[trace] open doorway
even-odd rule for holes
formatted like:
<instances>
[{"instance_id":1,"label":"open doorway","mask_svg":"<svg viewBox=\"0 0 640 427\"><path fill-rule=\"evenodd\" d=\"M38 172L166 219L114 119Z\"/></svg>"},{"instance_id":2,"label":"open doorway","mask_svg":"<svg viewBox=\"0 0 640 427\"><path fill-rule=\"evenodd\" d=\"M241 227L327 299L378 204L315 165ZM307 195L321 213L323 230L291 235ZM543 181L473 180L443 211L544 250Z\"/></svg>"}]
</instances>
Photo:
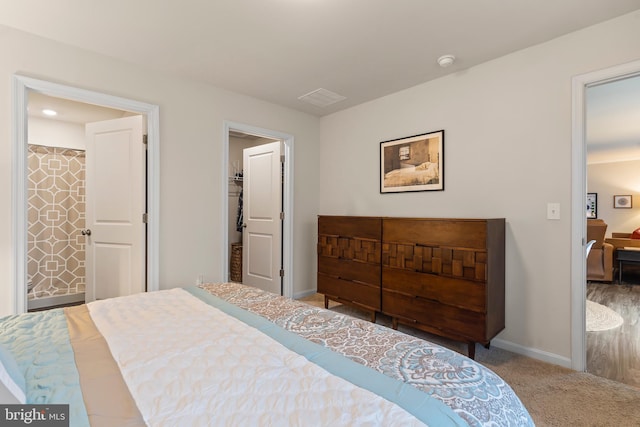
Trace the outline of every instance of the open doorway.
<instances>
[{"instance_id":1,"label":"open doorway","mask_svg":"<svg viewBox=\"0 0 640 427\"><path fill-rule=\"evenodd\" d=\"M585 253L587 218L585 214L585 197L592 190L587 188L587 91L589 87L593 87L635 76L640 74L640 61L633 62L578 76L573 78L573 115L572 160L572 197L571 234L572 238L571 253L571 329L572 333L571 344L571 368L581 371L587 370L587 356L586 307L587 292L586 279L586 260ZM613 196L609 201L599 196L599 203L613 203Z\"/></svg>"},{"instance_id":2,"label":"open doorway","mask_svg":"<svg viewBox=\"0 0 640 427\"><path fill-rule=\"evenodd\" d=\"M31 92L28 99L27 208L27 298L29 311L85 302L86 278L86 245L88 238L86 232L86 124L135 115L134 113L52 97L36 92Z\"/></svg>"},{"instance_id":3,"label":"open doorway","mask_svg":"<svg viewBox=\"0 0 640 427\"><path fill-rule=\"evenodd\" d=\"M586 310L586 371L592 374L640 388L640 377L635 373L640 372L640 326L637 321L640 311L640 265L632 260L640 261L640 240L631 238L632 232L640 226L640 209L633 207L633 198L637 199L640 194L640 73L587 85L585 97L586 115L586 159L587 191L593 201L592 218L587 221L587 238L596 241L587 261Z\"/></svg>"},{"instance_id":4,"label":"open doorway","mask_svg":"<svg viewBox=\"0 0 640 427\"><path fill-rule=\"evenodd\" d=\"M100 106L144 116L146 119L148 132L147 143L147 169L146 174L147 192L147 225L145 267L148 291L159 289L158 278L158 212L159 208L158 197L159 167L158 150L158 107L122 98L16 75L14 79L14 118L13 135L14 157L13 180L14 185L13 216L14 287L14 313L22 313L28 310L29 271L28 266L28 187L29 118L28 109L30 96L35 99L42 96L80 103Z\"/></svg>"},{"instance_id":5,"label":"open doorway","mask_svg":"<svg viewBox=\"0 0 640 427\"><path fill-rule=\"evenodd\" d=\"M229 263L229 280L251 286L282 295L282 278L280 274L282 267L282 220L279 216L282 211L282 178L280 153L282 149L282 141L269 138L232 131L229 137L229 163L233 169L229 181L235 185L230 184L229 199L229 218L236 217L229 229L229 240L231 244L231 257Z\"/></svg>"},{"instance_id":6,"label":"open doorway","mask_svg":"<svg viewBox=\"0 0 640 427\"><path fill-rule=\"evenodd\" d=\"M260 283L253 283L254 286L275 286L269 290L291 297L293 293L292 284L292 231L293 212L292 208L293 178L293 137L282 133L236 123L225 123L224 190L224 238L223 245L223 281L247 282L250 275ZM259 159L257 163L264 165L264 159L270 159L266 168L278 173L278 180L272 180L279 188L270 187L269 191L275 195L277 214L273 213L269 217L278 217L279 236L276 243L263 229L259 233L257 246L251 242L253 248L259 247L258 251L252 251L253 261L247 262L248 252L252 249L243 240L243 236L251 233L251 222L246 208L250 203L251 189L256 187L246 180L246 173L253 163L246 158L247 153L259 151L275 144L279 150L275 159L271 153L258 153ZM273 204L270 196L260 202L260 207ZM279 266L271 265L274 260L267 252L274 254L280 259ZM266 188L262 188L257 191L264 197ZM255 268L259 270L253 274L249 271ZM265 242L271 242L266 246L260 246ZM260 181L260 185L267 181Z\"/></svg>"}]
</instances>

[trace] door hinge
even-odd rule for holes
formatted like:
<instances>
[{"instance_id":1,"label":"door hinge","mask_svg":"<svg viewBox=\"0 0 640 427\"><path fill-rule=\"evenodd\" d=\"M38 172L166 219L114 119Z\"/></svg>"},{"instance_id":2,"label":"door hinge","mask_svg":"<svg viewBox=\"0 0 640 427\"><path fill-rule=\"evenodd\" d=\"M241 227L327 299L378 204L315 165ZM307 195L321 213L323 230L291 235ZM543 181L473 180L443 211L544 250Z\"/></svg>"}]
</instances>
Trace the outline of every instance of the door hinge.
<instances>
[{"instance_id":1,"label":"door hinge","mask_svg":"<svg viewBox=\"0 0 640 427\"><path fill-rule=\"evenodd\" d=\"M148 213L143 213L142 218L142 222L145 224L149 223L148 222Z\"/></svg>"},{"instance_id":2,"label":"door hinge","mask_svg":"<svg viewBox=\"0 0 640 427\"><path fill-rule=\"evenodd\" d=\"M280 269L279 273L280 277L284 277L285 274L284 269Z\"/></svg>"},{"instance_id":3,"label":"door hinge","mask_svg":"<svg viewBox=\"0 0 640 427\"><path fill-rule=\"evenodd\" d=\"M284 164L285 162L285 155L281 155L280 158L280 162Z\"/></svg>"},{"instance_id":4,"label":"door hinge","mask_svg":"<svg viewBox=\"0 0 640 427\"><path fill-rule=\"evenodd\" d=\"M145 134L143 136L143 141L142 141L144 145L147 145L148 143L148 136L149 135Z\"/></svg>"},{"instance_id":5,"label":"door hinge","mask_svg":"<svg viewBox=\"0 0 640 427\"><path fill-rule=\"evenodd\" d=\"M284 220L285 215L284 212L280 212L280 220Z\"/></svg>"}]
</instances>

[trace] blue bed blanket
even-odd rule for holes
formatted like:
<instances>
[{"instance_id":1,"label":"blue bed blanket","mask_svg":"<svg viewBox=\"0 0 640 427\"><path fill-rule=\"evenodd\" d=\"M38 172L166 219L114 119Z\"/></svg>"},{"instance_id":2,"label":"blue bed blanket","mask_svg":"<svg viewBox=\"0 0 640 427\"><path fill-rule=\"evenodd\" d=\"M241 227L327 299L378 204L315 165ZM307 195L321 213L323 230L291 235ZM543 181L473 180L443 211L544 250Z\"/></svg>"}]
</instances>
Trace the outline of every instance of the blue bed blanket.
<instances>
[{"instance_id":1,"label":"blue bed blanket","mask_svg":"<svg viewBox=\"0 0 640 427\"><path fill-rule=\"evenodd\" d=\"M88 426L90 422L84 402L65 313L61 308L52 310L0 318L0 344L15 361L19 372L24 378L26 404L69 404L69 418L71 426ZM324 347L306 340L259 316L234 306L198 288L192 288L188 290L194 296L253 327L330 372L397 404L427 425L448 426L462 426L467 424L447 406L413 387L372 370Z\"/></svg>"},{"instance_id":2,"label":"blue bed blanket","mask_svg":"<svg viewBox=\"0 0 640 427\"><path fill-rule=\"evenodd\" d=\"M525 408L507 384L491 371L459 354L435 345L380 326L241 285L228 283L185 288L192 295L259 330L332 373L394 402L427 424L434 426L484 425L499 426L532 426L533 422ZM41 404L54 403L70 404L70 426L89 426L89 421L84 404L64 311L59 309L0 318L0 345L10 353L24 378L27 403Z\"/></svg>"},{"instance_id":3,"label":"blue bed blanket","mask_svg":"<svg viewBox=\"0 0 640 427\"><path fill-rule=\"evenodd\" d=\"M24 379L26 404L69 404L69 414L70 426L77 427L89 426L89 422L83 401L78 372L76 368L74 354L70 342L66 319L62 308L10 316L0 319L0 345L10 353Z\"/></svg>"}]
</instances>

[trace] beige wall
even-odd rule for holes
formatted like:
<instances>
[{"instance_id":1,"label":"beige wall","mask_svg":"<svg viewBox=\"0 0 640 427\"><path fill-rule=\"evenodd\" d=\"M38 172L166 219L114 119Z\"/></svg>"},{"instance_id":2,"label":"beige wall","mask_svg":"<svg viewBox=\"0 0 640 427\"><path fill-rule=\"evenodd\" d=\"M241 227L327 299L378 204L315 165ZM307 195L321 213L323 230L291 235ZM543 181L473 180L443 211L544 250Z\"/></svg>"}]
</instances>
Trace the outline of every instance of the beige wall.
<instances>
[{"instance_id":1,"label":"beige wall","mask_svg":"<svg viewBox=\"0 0 640 427\"><path fill-rule=\"evenodd\" d=\"M571 355L571 258L571 211L572 77L640 58L640 12L616 19L383 98L322 118L320 214L333 214L450 217L505 217L507 221L506 328L499 336L498 344L568 366ZM445 129L445 192L379 194L379 142L432 131ZM560 221L545 219L547 202L561 203Z\"/></svg>"},{"instance_id":2,"label":"beige wall","mask_svg":"<svg viewBox=\"0 0 640 427\"><path fill-rule=\"evenodd\" d=\"M606 236L610 237L612 232L629 233L640 227L640 159L622 162L595 164L589 165L587 169L587 186L588 192L597 193L598 199L597 213L599 218L604 220L608 224ZM613 195L633 195L633 207L629 209L613 209Z\"/></svg>"},{"instance_id":3,"label":"beige wall","mask_svg":"<svg viewBox=\"0 0 640 427\"><path fill-rule=\"evenodd\" d=\"M0 26L0 87L0 199L4 201L0 206L0 316L12 313L14 297L12 267L14 261L12 242L12 122L12 77L14 73L160 105L160 285L163 289L179 286L192 285L200 273L207 280L221 280L222 247L218 237L227 232L227 224L222 223L223 178L221 170L223 164L222 147L225 120L291 134L295 139L294 248L294 293L305 293L315 288L314 269L315 245L313 241L317 204L319 120L315 117L270 104L256 99L207 86L186 81Z\"/></svg>"}]
</instances>

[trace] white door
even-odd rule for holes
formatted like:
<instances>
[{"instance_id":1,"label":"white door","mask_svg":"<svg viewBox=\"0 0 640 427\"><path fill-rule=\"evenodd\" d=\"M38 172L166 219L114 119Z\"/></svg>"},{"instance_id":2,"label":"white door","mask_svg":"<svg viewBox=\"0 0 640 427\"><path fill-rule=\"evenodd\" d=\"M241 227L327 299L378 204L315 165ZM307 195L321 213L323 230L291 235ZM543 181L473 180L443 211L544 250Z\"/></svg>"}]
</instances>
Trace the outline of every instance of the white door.
<instances>
[{"instance_id":1,"label":"white door","mask_svg":"<svg viewBox=\"0 0 640 427\"><path fill-rule=\"evenodd\" d=\"M145 210L145 147L143 143L143 116L134 116L125 118L86 124L86 217L84 234L85 242L86 293L85 298L87 302L95 300L127 295L145 291L145 227L143 223L143 214Z\"/></svg>"},{"instance_id":2,"label":"white door","mask_svg":"<svg viewBox=\"0 0 640 427\"><path fill-rule=\"evenodd\" d=\"M282 231L280 214L282 210L281 195L281 180L280 141L277 141L243 150L243 217L244 221L243 242L243 284L255 287L278 294L282 294L280 273L281 265L281 237Z\"/></svg>"}]
</instances>

